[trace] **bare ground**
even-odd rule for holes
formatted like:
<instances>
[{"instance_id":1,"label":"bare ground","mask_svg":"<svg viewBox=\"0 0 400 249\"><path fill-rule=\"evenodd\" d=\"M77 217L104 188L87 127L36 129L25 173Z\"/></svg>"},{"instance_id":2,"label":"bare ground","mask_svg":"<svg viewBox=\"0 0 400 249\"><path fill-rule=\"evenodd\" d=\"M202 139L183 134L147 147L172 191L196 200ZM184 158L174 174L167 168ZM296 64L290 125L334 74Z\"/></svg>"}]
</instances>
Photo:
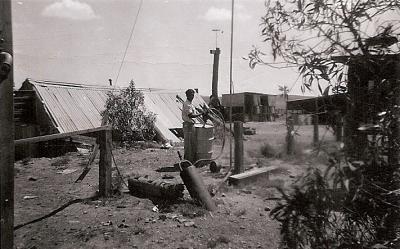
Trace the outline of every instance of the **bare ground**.
<instances>
[{"instance_id":1,"label":"bare ground","mask_svg":"<svg viewBox=\"0 0 400 249\"><path fill-rule=\"evenodd\" d=\"M271 177L241 188L237 188L224 184L218 193L213 198L218 206L217 211L211 213L193 203L187 192L182 200L172 203L135 197L123 189L122 193L116 193L112 198L89 200L73 204L54 215L35 223L23 227L15 231L15 248L22 248L187 248L279 248L279 224L269 217L269 212L274 206L279 195L273 186L286 186L309 164L308 160L296 158L288 159L266 158L261 155L260 148L265 142L271 143L278 149L283 146L285 127L278 123L253 123L249 125L257 128L257 135L246 136L245 149L245 161L247 168L279 165L281 170L275 172ZM73 199L91 197L98 188L97 158L91 171L81 183L74 183L88 160L88 155L77 152L56 158L38 158L15 162L15 224L19 225L47 214ZM184 152L180 147L166 150L154 148L146 149L114 149L113 153L118 167L125 179L130 176L146 175L151 179L158 179L166 176L176 182L181 182L178 172L156 172L158 168L169 167L179 161L177 151ZM223 166L221 173L211 173L207 167L200 168L199 172L207 186L215 186L220 183L228 169L229 161L229 146L225 146L224 154L216 161ZM303 138L298 140L308 144L311 129L308 129Z\"/></svg>"}]
</instances>

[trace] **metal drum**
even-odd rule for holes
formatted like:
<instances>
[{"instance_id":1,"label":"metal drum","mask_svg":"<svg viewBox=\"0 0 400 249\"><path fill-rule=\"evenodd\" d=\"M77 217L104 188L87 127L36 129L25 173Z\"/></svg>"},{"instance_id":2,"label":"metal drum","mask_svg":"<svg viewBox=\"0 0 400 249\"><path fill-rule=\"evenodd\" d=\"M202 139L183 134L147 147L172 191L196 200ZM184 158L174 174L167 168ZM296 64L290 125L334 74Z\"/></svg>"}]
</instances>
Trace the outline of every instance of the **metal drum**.
<instances>
[{"instance_id":1,"label":"metal drum","mask_svg":"<svg viewBox=\"0 0 400 249\"><path fill-rule=\"evenodd\" d=\"M197 126L195 127L196 131L196 158L197 160L202 159L211 159L212 155L212 149L214 137L214 127L210 125L205 125L204 127L202 126Z\"/></svg>"}]
</instances>

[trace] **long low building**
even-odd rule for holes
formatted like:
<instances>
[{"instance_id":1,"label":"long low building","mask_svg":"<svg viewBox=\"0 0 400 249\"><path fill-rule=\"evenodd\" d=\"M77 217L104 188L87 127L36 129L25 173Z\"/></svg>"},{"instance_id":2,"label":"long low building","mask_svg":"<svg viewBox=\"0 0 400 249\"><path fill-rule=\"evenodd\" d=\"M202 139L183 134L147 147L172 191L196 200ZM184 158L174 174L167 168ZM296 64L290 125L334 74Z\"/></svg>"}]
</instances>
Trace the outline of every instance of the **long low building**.
<instances>
[{"instance_id":1,"label":"long low building","mask_svg":"<svg viewBox=\"0 0 400 249\"><path fill-rule=\"evenodd\" d=\"M285 96L251 92L240 92L242 93L226 94L222 94L222 105L226 108L227 113L225 113L226 117L230 117L228 111L230 106L232 106L232 119L246 122L249 121L254 121L258 122L271 121L275 120L275 118L283 115L286 111L286 105L287 101L311 98L310 96L292 95Z\"/></svg>"},{"instance_id":2,"label":"long low building","mask_svg":"<svg viewBox=\"0 0 400 249\"><path fill-rule=\"evenodd\" d=\"M101 113L104 111L108 93L113 92L119 92L122 88L115 88L111 86L99 86L36 80L26 79L19 90L14 93L16 132L16 139L58 133L62 133L94 128L101 126ZM180 142L179 134L181 134L182 125L181 112L182 105L177 96L182 99L186 99L185 90L141 89L137 89L143 92L145 108L156 115L155 127L158 135L163 141ZM199 94L196 94L193 102L196 107L206 104Z\"/></svg>"}]
</instances>

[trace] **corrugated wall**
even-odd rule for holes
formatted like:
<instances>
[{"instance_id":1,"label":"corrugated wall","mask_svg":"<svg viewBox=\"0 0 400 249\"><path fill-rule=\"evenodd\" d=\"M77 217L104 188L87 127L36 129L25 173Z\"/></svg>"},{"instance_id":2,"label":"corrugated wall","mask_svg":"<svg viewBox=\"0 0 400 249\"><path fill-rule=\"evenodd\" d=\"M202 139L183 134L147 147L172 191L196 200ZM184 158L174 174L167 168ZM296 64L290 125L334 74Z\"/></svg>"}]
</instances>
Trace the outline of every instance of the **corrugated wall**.
<instances>
[{"instance_id":1,"label":"corrugated wall","mask_svg":"<svg viewBox=\"0 0 400 249\"><path fill-rule=\"evenodd\" d=\"M60 133L100 127L101 123L101 112L105 109L105 105L108 91L118 91L111 87L101 87L62 83L46 82L28 80L29 82L37 92L49 114L52 116ZM182 127L181 111L182 105L176 98L178 94L182 99L186 99L184 91L152 90L147 89L143 91L146 109L156 114L156 127L161 136L168 140L176 142L180 140L168 129L176 129ZM204 101L197 93L192 103L196 106L205 104Z\"/></svg>"}]
</instances>

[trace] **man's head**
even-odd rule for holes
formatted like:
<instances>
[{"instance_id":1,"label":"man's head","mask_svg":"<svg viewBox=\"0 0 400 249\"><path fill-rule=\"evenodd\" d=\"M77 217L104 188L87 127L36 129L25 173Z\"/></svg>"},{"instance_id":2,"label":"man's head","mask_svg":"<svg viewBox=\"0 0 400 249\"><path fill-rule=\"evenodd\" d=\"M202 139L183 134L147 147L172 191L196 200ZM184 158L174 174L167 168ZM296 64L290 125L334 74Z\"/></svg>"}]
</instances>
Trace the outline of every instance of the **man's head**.
<instances>
[{"instance_id":1,"label":"man's head","mask_svg":"<svg viewBox=\"0 0 400 249\"><path fill-rule=\"evenodd\" d=\"M195 93L196 92L192 89L188 89L185 93L188 100L191 101L193 100Z\"/></svg>"}]
</instances>

